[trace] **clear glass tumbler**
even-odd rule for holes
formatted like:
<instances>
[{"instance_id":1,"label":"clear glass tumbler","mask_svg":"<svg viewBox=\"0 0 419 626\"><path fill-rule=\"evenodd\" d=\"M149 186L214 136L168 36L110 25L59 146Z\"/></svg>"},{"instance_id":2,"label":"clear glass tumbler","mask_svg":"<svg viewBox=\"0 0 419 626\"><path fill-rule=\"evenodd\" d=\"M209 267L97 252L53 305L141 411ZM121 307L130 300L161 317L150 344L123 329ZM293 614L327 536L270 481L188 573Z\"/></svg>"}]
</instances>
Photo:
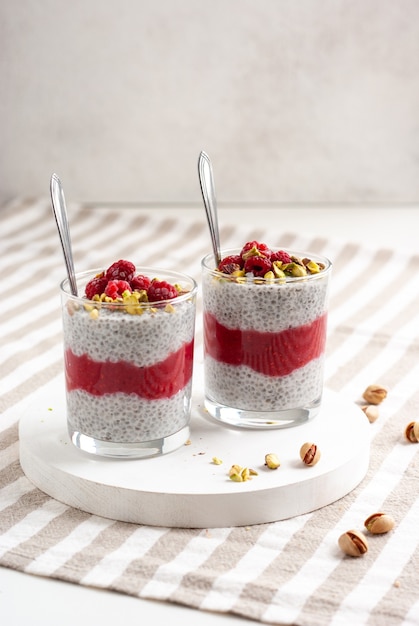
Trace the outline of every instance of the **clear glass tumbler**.
<instances>
[{"instance_id":1,"label":"clear glass tumbler","mask_svg":"<svg viewBox=\"0 0 419 626\"><path fill-rule=\"evenodd\" d=\"M171 299L154 302L142 302L130 297L122 303L89 300L71 295L68 279L62 282L61 289L68 433L74 445L84 451L101 456L122 457L150 457L170 452L185 444L189 436L197 284L192 278L180 273L138 266L137 270L140 274L179 286L179 295ZM86 284L102 270L93 270L77 275L78 294L84 294Z\"/></svg>"},{"instance_id":2,"label":"clear glass tumbler","mask_svg":"<svg viewBox=\"0 0 419 626\"><path fill-rule=\"evenodd\" d=\"M331 261L312 253L288 251L289 256L314 262L321 271L297 276L270 276L266 278L252 275L228 274L217 271L213 254L207 255L202 261L202 284L203 298L205 407L213 418L230 425L251 428L284 428L305 422L317 414L321 405L327 326L327 308ZM222 257L240 255L239 248L222 251Z\"/></svg>"}]
</instances>

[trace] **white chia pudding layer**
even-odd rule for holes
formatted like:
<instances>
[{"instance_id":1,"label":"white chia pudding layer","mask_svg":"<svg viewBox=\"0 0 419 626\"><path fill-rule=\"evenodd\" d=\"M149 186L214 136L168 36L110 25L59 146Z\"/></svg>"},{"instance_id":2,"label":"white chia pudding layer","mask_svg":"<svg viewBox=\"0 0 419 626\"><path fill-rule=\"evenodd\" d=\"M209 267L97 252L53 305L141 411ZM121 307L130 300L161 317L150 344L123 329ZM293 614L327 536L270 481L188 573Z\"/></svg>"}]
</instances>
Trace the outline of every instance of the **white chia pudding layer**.
<instances>
[{"instance_id":1,"label":"white chia pudding layer","mask_svg":"<svg viewBox=\"0 0 419 626\"><path fill-rule=\"evenodd\" d=\"M142 368L157 364L192 341L194 337L195 307L192 301L185 300L174 304L174 312L169 313L161 309L151 313L146 311L141 315L132 315L119 311L110 311L104 306L100 308L99 317L94 320L83 307L69 315L67 307L63 306L64 346L77 356L86 355L96 362L128 362ZM67 419L69 429L100 440L122 443L137 443L166 437L177 432L189 423L191 383L172 397L153 400L144 399L135 394L115 393L98 396L82 390L67 391Z\"/></svg>"},{"instance_id":2,"label":"white chia pudding layer","mask_svg":"<svg viewBox=\"0 0 419 626\"><path fill-rule=\"evenodd\" d=\"M73 391L67 394L68 420L68 427L70 431L79 432L98 440L122 443L130 443L145 442L166 437L177 432L188 424L190 411L191 381L185 389L180 391L170 398L148 401L140 398L134 394L115 393L97 397L80 390Z\"/></svg>"},{"instance_id":3,"label":"white chia pudding layer","mask_svg":"<svg viewBox=\"0 0 419 626\"><path fill-rule=\"evenodd\" d=\"M280 377L274 377L261 374L246 366L234 366L219 362L206 355L205 360L205 378L206 396L211 400L221 404L243 410L254 411L279 411L306 406L320 399L322 394L324 357L312 360L311 362L288 375Z\"/></svg>"},{"instance_id":4,"label":"white chia pudding layer","mask_svg":"<svg viewBox=\"0 0 419 626\"><path fill-rule=\"evenodd\" d=\"M100 309L98 319L92 319L89 313L82 308L70 315L64 306L63 310L64 342L66 348L70 348L77 357L86 354L94 361L109 361L113 362L124 361L132 363L139 367L146 367L162 361L181 348L184 344L192 341L194 334L195 309L191 300L175 303L173 313L168 313L161 309L153 313L146 311L141 315L132 315L119 311L110 311L104 306Z\"/></svg>"},{"instance_id":5,"label":"white chia pudding layer","mask_svg":"<svg viewBox=\"0 0 419 626\"><path fill-rule=\"evenodd\" d=\"M308 324L320 317L326 310L326 300L328 285L328 277L321 278L320 275L304 280L280 284L255 284L251 282L242 283L216 278L211 274L204 272L203 277L204 308L208 312L212 313L220 324L230 329L253 330L264 332L279 332L286 329Z\"/></svg>"}]
</instances>

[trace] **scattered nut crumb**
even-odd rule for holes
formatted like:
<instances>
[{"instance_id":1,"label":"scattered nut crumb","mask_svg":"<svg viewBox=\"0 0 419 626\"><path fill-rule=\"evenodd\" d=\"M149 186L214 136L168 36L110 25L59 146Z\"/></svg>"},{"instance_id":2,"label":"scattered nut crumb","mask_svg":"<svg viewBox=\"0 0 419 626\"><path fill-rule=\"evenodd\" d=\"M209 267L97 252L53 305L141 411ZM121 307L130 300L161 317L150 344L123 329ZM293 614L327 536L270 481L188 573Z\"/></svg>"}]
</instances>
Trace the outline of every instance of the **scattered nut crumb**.
<instances>
[{"instance_id":1,"label":"scattered nut crumb","mask_svg":"<svg viewBox=\"0 0 419 626\"><path fill-rule=\"evenodd\" d=\"M191 445L191 443L192 443L190 439L188 439L185 443L184 445L187 446Z\"/></svg>"},{"instance_id":2,"label":"scattered nut crumb","mask_svg":"<svg viewBox=\"0 0 419 626\"><path fill-rule=\"evenodd\" d=\"M374 422L378 419L379 415L379 411L376 405L366 405L361 407L362 411L364 412L368 419L370 423Z\"/></svg>"},{"instance_id":3,"label":"scattered nut crumb","mask_svg":"<svg viewBox=\"0 0 419 626\"><path fill-rule=\"evenodd\" d=\"M399 580L397 580L395 581L393 586L397 588L398 588L402 585L401 584Z\"/></svg>"},{"instance_id":4,"label":"scattered nut crumb","mask_svg":"<svg viewBox=\"0 0 419 626\"><path fill-rule=\"evenodd\" d=\"M212 456L212 463L216 465L220 465L224 462L218 457L214 456L213 458Z\"/></svg>"}]
</instances>

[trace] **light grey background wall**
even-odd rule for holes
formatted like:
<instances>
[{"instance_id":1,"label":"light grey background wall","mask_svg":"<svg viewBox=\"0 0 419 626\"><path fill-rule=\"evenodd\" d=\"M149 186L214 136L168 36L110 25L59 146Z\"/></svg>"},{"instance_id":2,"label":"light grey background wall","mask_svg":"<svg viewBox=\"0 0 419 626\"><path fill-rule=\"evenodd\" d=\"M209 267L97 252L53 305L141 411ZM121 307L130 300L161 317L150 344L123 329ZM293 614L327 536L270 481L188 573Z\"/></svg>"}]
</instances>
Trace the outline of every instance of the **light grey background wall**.
<instances>
[{"instance_id":1,"label":"light grey background wall","mask_svg":"<svg viewBox=\"0 0 419 626\"><path fill-rule=\"evenodd\" d=\"M201 204L196 165L199 151L205 149L213 161L219 203L371 203L418 202L419 194L419 0L105 0L0 0L0 202L16 196L47 195L51 172L57 171L73 201Z\"/></svg>"}]
</instances>

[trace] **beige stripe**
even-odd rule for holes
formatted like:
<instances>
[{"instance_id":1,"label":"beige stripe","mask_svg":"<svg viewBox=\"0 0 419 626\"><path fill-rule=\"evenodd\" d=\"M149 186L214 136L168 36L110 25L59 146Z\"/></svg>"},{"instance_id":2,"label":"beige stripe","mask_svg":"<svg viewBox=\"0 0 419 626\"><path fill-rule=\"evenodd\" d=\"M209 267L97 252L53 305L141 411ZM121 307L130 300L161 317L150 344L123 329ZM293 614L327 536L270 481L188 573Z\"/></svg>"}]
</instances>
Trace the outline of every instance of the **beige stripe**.
<instances>
[{"instance_id":1,"label":"beige stripe","mask_svg":"<svg viewBox=\"0 0 419 626\"><path fill-rule=\"evenodd\" d=\"M377 330L366 343L363 347L361 351L356 354L332 375L327 380L327 384L331 389L338 390L345 386L352 377L359 373L359 371L366 367L370 361L378 356L388 341L391 336L391 329L401 320L406 323L416 317L417 306L419 306L419 298L417 298L415 307L411 303L401 312L396 314L395 318L384 325L384 329ZM390 388L396 384L408 370L410 366L409 360L411 356L414 361L418 348L418 338L412 338L414 343L399 357L395 363L389 363L389 367L380 377L381 384L388 385ZM348 332L344 329L335 329L331 337L330 344L328 339L328 355L330 352L330 345L336 349L347 338Z\"/></svg>"},{"instance_id":2,"label":"beige stripe","mask_svg":"<svg viewBox=\"0 0 419 626\"><path fill-rule=\"evenodd\" d=\"M3 345L17 341L22 340L23 336L31 333L59 319L61 320L61 316L59 308L59 302L57 299L57 308L47 312L40 317L34 319L30 317L25 323L23 328L21 327L7 334L7 336L3 338Z\"/></svg>"},{"instance_id":3,"label":"beige stripe","mask_svg":"<svg viewBox=\"0 0 419 626\"><path fill-rule=\"evenodd\" d=\"M365 321L369 316L378 310L383 309L388 306L391 292L391 299L395 300L398 294L410 281L412 275L417 275L419 268L419 257L416 256L411 258L401 274L397 276L397 280L391 280L391 287L390 282L384 285L380 291L374 295L374 300L368 302L353 314L350 318L344 321L346 326L356 326ZM365 282L360 286L364 287ZM333 307L335 303L330 304Z\"/></svg>"},{"instance_id":4,"label":"beige stripe","mask_svg":"<svg viewBox=\"0 0 419 626\"><path fill-rule=\"evenodd\" d=\"M0 487L2 488L12 483L20 477L24 475L18 459L16 459L9 464L0 471Z\"/></svg>"},{"instance_id":5,"label":"beige stripe","mask_svg":"<svg viewBox=\"0 0 419 626\"><path fill-rule=\"evenodd\" d=\"M419 624L419 613L414 616L415 621L404 621L412 607L418 600L418 582L419 560L419 546L417 546L410 559L400 576L395 580L393 585L381 599L379 603L375 606L373 612L365 623L369 626L382 626L390 623L389 616L391 616L391 626ZM394 614L397 609L397 615Z\"/></svg>"},{"instance_id":6,"label":"beige stripe","mask_svg":"<svg viewBox=\"0 0 419 626\"><path fill-rule=\"evenodd\" d=\"M0 398L0 412L5 411L22 400L57 376L63 370L63 363L61 359L36 372L36 373L30 378L11 390L3 394Z\"/></svg>"},{"instance_id":7,"label":"beige stripe","mask_svg":"<svg viewBox=\"0 0 419 626\"><path fill-rule=\"evenodd\" d=\"M48 337L33 346L29 349L20 351L9 358L0 365L0 376L7 376L16 369L23 363L32 360L51 349L62 341L62 333L58 333Z\"/></svg>"},{"instance_id":8,"label":"beige stripe","mask_svg":"<svg viewBox=\"0 0 419 626\"><path fill-rule=\"evenodd\" d=\"M221 545L217 547L209 557L199 568L186 574L176 590L171 596L172 600L180 603L199 607L212 587L217 577L232 569L241 558L246 554L250 547L256 543L261 534L266 530L266 525L260 525L247 528L241 527L233 528L228 537Z\"/></svg>"},{"instance_id":9,"label":"beige stripe","mask_svg":"<svg viewBox=\"0 0 419 626\"><path fill-rule=\"evenodd\" d=\"M30 513L38 509L47 502L51 498L36 488L21 496L16 503L0 511L0 534L5 534L12 528L22 520ZM0 564L3 565L14 567L13 561L8 560L7 563L3 561L3 556L0 559ZM16 469L15 478L24 473Z\"/></svg>"},{"instance_id":10,"label":"beige stripe","mask_svg":"<svg viewBox=\"0 0 419 626\"><path fill-rule=\"evenodd\" d=\"M18 424L14 424L0 433L0 452L4 450L11 445L15 443L18 439ZM1 474L0 475L0 485L2 485Z\"/></svg>"},{"instance_id":11,"label":"beige stripe","mask_svg":"<svg viewBox=\"0 0 419 626\"><path fill-rule=\"evenodd\" d=\"M114 522L112 525L102 530L89 545L71 556L66 563L54 572L54 577L73 582L80 582L102 559L116 550L138 529L137 525L120 522Z\"/></svg>"},{"instance_id":12,"label":"beige stripe","mask_svg":"<svg viewBox=\"0 0 419 626\"><path fill-rule=\"evenodd\" d=\"M23 570L35 559L67 536L81 523L92 516L88 513L83 512L77 509L69 508L61 514L55 517L47 524L27 540L17 545L3 555L2 560L2 564L19 570ZM37 508L43 503L39 503Z\"/></svg>"},{"instance_id":13,"label":"beige stripe","mask_svg":"<svg viewBox=\"0 0 419 626\"><path fill-rule=\"evenodd\" d=\"M134 558L121 575L113 581L111 588L132 595L141 596L141 590L153 577L157 570L161 565L171 561L187 544L195 535L198 531L191 529L176 529L167 529L167 532L161 537L157 541L145 555L138 559Z\"/></svg>"},{"instance_id":14,"label":"beige stripe","mask_svg":"<svg viewBox=\"0 0 419 626\"><path fill-rule=\"evenodd\" d=\"M381 268L393 255L392 251L388 250L379 250L373 254L369 259L366 255L366 265L362 276L356 275L351 282L347 284L345 289L337 292L332 291L330 299L330 309L336 308L341 305L349 298L365 286L365 282L372 280L374 276ZM334 264L335 271L339 271L339 264L344 260L340 258ZM398 282L393 280L392 285L396 283ZM387 302L388 300L388 290L387 292Z\"/></svg>"}]
</instances>

